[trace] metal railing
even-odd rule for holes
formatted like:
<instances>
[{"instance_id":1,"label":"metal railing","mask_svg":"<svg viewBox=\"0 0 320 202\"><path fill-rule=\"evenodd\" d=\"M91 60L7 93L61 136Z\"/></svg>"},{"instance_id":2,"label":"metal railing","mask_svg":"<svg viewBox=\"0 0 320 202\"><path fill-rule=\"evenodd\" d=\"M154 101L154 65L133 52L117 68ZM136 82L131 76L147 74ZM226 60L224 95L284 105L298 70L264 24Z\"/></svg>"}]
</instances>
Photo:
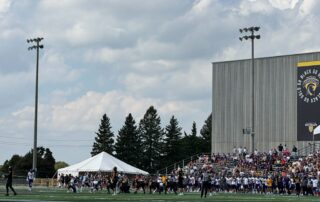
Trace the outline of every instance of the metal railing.
<instances>
[{"instance_id":1,"label":"metal railing","mask_svg":"<svg viewBox=\"0 0 320 202\"><path fill-rule=\"evenodd\" d=\"M191 156L187 158L170 165L167 166L161 169L157 170L157 173L155 174L164 174L166 175L171 173L172 171L177 169L178 168L182 168L192 161L197 160L202 156L204 155L208 155L208 158L211 158L211 154L209 153L200 153Z\"/></svg>"},{"instance_id":2,"label":"metal railing","mask_svg":"<svg viewBox=\"0 0 320 202\"><path fill-rule=\"evenodd\" d=\"M314 143L316 144L310 143L309 144L309 145L305 147L298 150L298 156L308 156L310 154L314 153L319 150L320 150L320 143Z\"/></svg>"}]
</instances>

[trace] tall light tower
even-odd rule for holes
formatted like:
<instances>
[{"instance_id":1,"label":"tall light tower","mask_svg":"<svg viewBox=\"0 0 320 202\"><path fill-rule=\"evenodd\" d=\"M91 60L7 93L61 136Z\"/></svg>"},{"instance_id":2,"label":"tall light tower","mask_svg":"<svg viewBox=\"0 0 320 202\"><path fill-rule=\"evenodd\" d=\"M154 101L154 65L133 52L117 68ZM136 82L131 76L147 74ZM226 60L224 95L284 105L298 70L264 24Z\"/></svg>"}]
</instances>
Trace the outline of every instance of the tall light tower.
<instances>
[{"instance_id":1,"label":"tall light tower","mask_svg":"<svg viewBox=\"0 0 320 202\"><path fill-rule=\"evenodd\" d=\"M27 39L27 43L35 43L35 45L29 47L28 50L32 50L35 49L37 50L36 63L36 75L35 94L35 111L34 128L34 136L33 155L33 162L32 169L37 170L37 123L38 105L38 80L39 62L39 49L41 49L45 46L39 44L44 39L43 38L38 38L40 37L32 39Z\"/></svg>"},{"instance_id":2,"label":"tall light tower","mask_svg":"<svg viewBox=\"0 0 320 202\"><path fill-rule=\"evenodd\" d=\"M239 37L240 41L251 39L252 59L251 57L252 63L252 67L251 65L252 71L252 77L251 75L252 81L252 118L251 137L251 151L254 152L254 145L255 127L255 109L254 94L255 90L254 73L254 39L260 39L260 35L255 35L255 32L259 31L260 27L247 27L249 28L245 28L239 29L240 33L246 32L250 32L250 35L246 35Z\"/></svg>"}]
</instances>

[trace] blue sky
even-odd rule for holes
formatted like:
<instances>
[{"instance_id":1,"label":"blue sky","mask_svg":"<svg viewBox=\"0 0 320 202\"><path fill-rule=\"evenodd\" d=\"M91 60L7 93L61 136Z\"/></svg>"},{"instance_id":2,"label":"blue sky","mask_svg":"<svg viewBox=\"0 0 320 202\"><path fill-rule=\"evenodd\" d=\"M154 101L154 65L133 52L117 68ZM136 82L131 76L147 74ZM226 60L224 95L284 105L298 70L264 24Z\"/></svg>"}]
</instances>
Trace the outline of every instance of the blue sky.
<instances>
[{"instance_id":1,"label":"blue sky","mask_svg":"<svg viewBox=\"0 0 320 202\"><path fill-rule=\"evenodd\" d=\"M304 1L300 0L180 0L68 0L61 1L53 0L34 1L30 0L0 0L0 100L0 165L14 154L23 155L31 149L33 140L35 68L35 51L27 51L26 38L43 37L44 49L40 51L38 144L51 149L57 161L64 161L68 163L75 163L90 156L91 147L102 116L105 112L109 116L115 135L123 124L128 113L132 113L137 123L150 105L154 105L161 117L163 126L167 124L172 115L176 116L184 131L190 133L192 122L196 121L199 131L211 111L212 93L211 62L226 60L244 59L250 57L250 42L239 42L239 28L250 26L260 26L261 39L256 42L256 56L261 57L315 51L319 51L319 16L320 2L315 0Z\"/></svg>"}]
</instances>

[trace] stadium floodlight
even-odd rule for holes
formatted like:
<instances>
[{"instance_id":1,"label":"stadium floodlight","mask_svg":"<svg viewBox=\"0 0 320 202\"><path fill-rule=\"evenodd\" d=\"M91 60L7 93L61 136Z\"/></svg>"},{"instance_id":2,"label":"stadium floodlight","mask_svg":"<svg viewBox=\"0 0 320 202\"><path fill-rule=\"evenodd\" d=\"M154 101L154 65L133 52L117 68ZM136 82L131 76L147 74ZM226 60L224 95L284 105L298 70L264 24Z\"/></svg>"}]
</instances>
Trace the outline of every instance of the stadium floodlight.
<instances>
[{"instance_id":1,"label":"stadium floodlight","mask_svg":"<svg viewBox=\"0 0 320 202\"><path fill-rule=\"evenodd\" d=\"M255 31L256 32L260 30L260 27L253 26L247 28L239 29L240 33L244 32L242 31L246 32L250 31L251 34L240 37L239 36L240 41L251 39L251 67L252 73L251 77L252 81L252 112L251 119L252 117L251 136L251 151L254 152L254 146L255 128L255 101L254 103L255 92L254 94L255 89L254 74L255 76L254 67L254 39L259 39L262 37L259 35L255 35Z\"/></svg>"},{"instance_id":2,"label":"stadium floodlight","mask_svg":"<svg viewBox=\"0 0 320 202\"><path fill-rule=\"evenodd\" d=\"M41 37L37 37L39 38L27 39L27 43L31 43L35 42L36 44L29 47L28 46L28 50L32 50L35 49L37 50L36 61L36 75L35 94L35 109L34 128L34 136L33 153L33 159L32 170L33 168L36 172L37 170L37 126L38 108L38 80L39 62L39 49L43 49L45 47L39 43L44 39Z\"/></svg>"}]
</instances>

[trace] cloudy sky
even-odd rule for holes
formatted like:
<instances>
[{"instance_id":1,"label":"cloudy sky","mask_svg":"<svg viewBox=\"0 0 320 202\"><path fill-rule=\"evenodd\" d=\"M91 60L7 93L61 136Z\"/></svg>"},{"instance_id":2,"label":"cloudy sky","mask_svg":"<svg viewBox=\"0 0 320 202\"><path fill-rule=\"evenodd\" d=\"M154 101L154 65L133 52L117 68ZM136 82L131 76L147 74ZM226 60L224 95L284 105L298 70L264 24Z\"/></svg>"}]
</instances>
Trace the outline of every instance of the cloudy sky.
<instances>
[{"instance_id":1,"label":"cloudy sky","mask_svg":"<svg viewBox=\"0 0 320 202\"><path fill-rule=\"evenodd\" d=\"M262 37L256 44L256 56L261 57L315 51L320 51L319 23L320 15L320 1L312 0L134 0L47 0L40 1L29 0L0 0L0 123L0 165L14 154L23 155L32 148L33 138L36 52L27 50L26 38L43 37L44 49L40 51L38 144L51 149L57 161L64 161L68 163L75 163L90 156L91 147L102 116L105 112L109 116L115 135L123 124L126 116L131 112L137 123L150 105L154 105L161 117L164 127L173 114L177 117L184 131L189 133L194 120L200 130L211 109L211 62L226 60L244 59L250 57L250 42L240 42L238 29L252 25L261 26L260 33Z\"/></svg>"}]
</instances>

